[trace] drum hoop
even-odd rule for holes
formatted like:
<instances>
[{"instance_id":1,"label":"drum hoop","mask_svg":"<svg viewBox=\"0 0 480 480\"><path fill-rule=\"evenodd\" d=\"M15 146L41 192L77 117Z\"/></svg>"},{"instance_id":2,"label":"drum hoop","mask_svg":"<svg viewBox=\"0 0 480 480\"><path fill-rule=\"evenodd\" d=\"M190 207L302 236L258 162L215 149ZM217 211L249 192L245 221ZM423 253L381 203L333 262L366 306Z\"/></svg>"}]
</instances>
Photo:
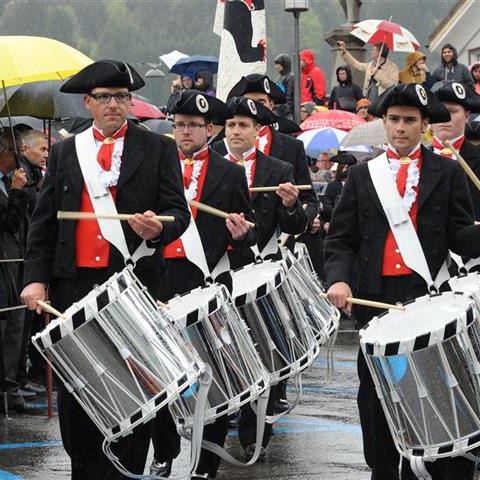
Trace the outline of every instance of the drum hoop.
<instances>
[{"instance_id":1,"label":"drum hoop","mask_svg":"<svg viewBox=\"0 0 480 480\"><path fill-rule=\"evenodd\" d=\"M459 316L453 319L437 331L429 332L404 340L394 342L382 343L378 341L374 343L368 342L364 339L366 332L370 328L384 316L389 313L388 311L377 317L375 317L359 332L360 344L365 355L377 357L385 357L414 352L425 349L459 334L464 328L468 328L476 318L474 307L474 301L470 297L467 309ZM464 295L462 292L445 292L442 294L433 295L434 297L441 296L445 294ZM418 299L403 305L409 305L415 303Z\"/></svg>"}]
</instances>

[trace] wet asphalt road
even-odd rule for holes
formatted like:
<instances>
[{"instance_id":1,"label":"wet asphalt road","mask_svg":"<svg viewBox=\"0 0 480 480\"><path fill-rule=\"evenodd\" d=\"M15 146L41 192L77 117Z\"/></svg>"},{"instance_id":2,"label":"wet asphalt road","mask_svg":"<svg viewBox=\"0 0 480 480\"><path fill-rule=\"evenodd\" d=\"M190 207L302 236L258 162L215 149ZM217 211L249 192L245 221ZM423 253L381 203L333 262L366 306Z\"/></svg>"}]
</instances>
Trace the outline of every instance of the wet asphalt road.
<instances>
[{"instance_id":1,"label":"wet asphalt road","mask_svg":"<svg viewBox=\"0 0 480 480\"><path fill-rule=\"evenodd\" d=\"M338 345L335 349L335 376L327 386L322 385L326 375L326 367L323 355L303 375L303 395L294 411L274 425L275 433L267 450L266 461L243 469L223 463L217 476L218 480L229 479L282 479L297 480L308 479L351 480L368 480L370 476L362 456L361 435L356 407L356 394L358 386L356 374L357 345L353 341L348 344ZM11 419L0 418L0 479L53 480L65 480L69 478L69 459L61 445L57 418L48 419L45 406L45 399L40 398L29 406L29 414L12 413ZM174 463L175 474L187 474L189 456L189 444L184 441L182 454ZM241 455L238 440L232 430L228 442L230 453ZM295 393L289 387L289 398Z\"/></svg>"}]
</instances>

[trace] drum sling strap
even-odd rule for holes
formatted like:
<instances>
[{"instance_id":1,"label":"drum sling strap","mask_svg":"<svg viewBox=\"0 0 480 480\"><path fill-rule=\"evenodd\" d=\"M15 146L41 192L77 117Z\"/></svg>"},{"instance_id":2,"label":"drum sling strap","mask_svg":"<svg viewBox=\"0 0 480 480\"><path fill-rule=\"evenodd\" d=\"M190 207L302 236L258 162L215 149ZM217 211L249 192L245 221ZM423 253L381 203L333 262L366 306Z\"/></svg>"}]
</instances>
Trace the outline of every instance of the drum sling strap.
<instances>
[{"instance_id":1,"label":"drum sling strap","mask_svg":"<svg viewBox=\"0 0 480 480\"><path fill-rule=\"evenodd\" d=\"M97 148L91 127L75 137L75 145L78 159L82 173L95 213L100 214L117 214L117 209L109 189L102 185L96 173L98 169L97 164ZM199 378L200 386L194 413L194 423L191 450L191 473L196 470L200 457L205 412L208 392L212 379L210 366L206 365L205 373ZM139 258L152 255L156 249L148 248L144 239L132 256L130 254L120 220L113 220L97 219L103 237L119 250L122 254L126 263L131 262L135 263ZM110 443L105 440L102 447L105 454L119 471L128 477L141 479L152 478L157 478L156 476L134 475L126 470L111 450ZM184 245L186 251L192 244L196 244L196 236L199 237L195 222L191 222L185 234ZM204 261L206 267L206 261L202 246ZM186 235L189 229L190 233Z\"/></svg>"},{"instance_id":2,"label":"drum sling strap","mask_svg":"<svg viewBox=\"0 0 480 480\"><path fill-rule=\"evenodd\" d=\"M389 166L387 155L385 153L368 162L368 168L375 189L405 264L423 278L427 284L429 291L433 291L437 292L443 283L450 278L446 260L443 264L435 280L433 280L427 263L425 255L416 231L408 212L398 191Z\"/></svg>"}]
</instances>

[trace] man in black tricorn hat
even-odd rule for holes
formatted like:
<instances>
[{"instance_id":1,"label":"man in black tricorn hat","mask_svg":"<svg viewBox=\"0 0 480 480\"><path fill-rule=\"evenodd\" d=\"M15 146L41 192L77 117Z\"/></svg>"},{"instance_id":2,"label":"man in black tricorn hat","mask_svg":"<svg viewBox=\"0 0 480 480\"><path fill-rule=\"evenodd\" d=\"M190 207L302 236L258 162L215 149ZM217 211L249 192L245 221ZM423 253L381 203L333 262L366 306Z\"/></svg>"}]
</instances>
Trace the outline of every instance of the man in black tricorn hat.
<instances>
[{"instance_id":1,"label":"man in black tricorn hat","mask_svg":"<svg viewBox=\"0 0 480 480\"><path fill-rule=\"evenodd\" d=\"M256 242L256 232L250 229L246 221L253 219L249 193L244 169L235 163L227 161L207 145L207 140L213 130L212 119L223 122L232 115L227 106L220 100L196 90L186 90L170 97L167 106L168 112L174 115L174 134L183 173L186 200L194 200L230 213L227 220L199 211L192 207L192 212L201 242L197 249L204 249L209 272L205 272L191 260L192 256L186 252L187 245L181 238L165 247L166 270L162 278L164 286L161 299L166 302L178 294L183 294L205 284L205 276L213 271L229 246L234 249L253 246ZM154 448L154 460L149 472L167 478L170 474L173 460L180 453L180 438L167 406L158 413L153 423L152 436ZM221 459L209 451L202 450L199 465L191 478L214 478ZM224 416L204 428L204 439L212 441L222 446L228 431L228 417ZM231 279L228 272L216 279L231 289Z\"/></svg>"},{"instance_id":2,"label":"man in black tricorn hat","mask_svg":"<svg viewBox=\"0 0 480 480\"><path fill-rule=\"evenodd\" d=\"M53 146L47 172L30 225L25 263L23 299L29 309L38 309L36 300L45 300L48 285L53 305L62 312L90 292L95 284L102 284L114 273L124 269L125 259L137 252L135 272L155 299L159 296L163 247L179 237L188 225L189 213L183 191L180 168L175 143L170 139L144 130L127 120L132 91L142 87L144 82L134 69L126 63L113 60L102 60L89 65L61 86L65 93L84 93L84 101L93 118L93 126L84 132ZM80 480L119 479L127 478L118 472L102 452L103 435L65 387L58 383L58 409L63 444L71 459L72 478ZM143 474L150 438L150 424L138 426L133 432L113 445L112 450L126 469L136 474ZM135 216L112 232L112 224L101 220L57 221L57 211L94 212L102 205L102 213L131 213ZM165 224L151 217L156 215L172 215L176 220ZM140 253L148 250L147 257Z\"/></svg>"},{"instance_id":3,"label":"man in black tricorn hat","mask_svg":"<svg viewBox=\"0 0 480 480\"><path fill-rule=\"evenodd\" d=\"M329 299L339 308L351 308L345 298L353 296L395 304L416 298L428 293L427 283L434 279L436 288L449 276L444 263L450 250L460 255L474 257L480 254L480 226L473 225L473 211L464 172L456 162L435 154L420 144L421 138L429 123L449 122L449 111L427 90L419 84L405 84L391 87L370 106L370 113L383 119L389 143L387 152L373 160L350 168L346 183L330 224L326 244L326 268ZM372 479L399 480L399 454L396 449L364 357L360 352L358 369L360 380L358 403L362 429L365 460L372 470ZM472 479L475 464L461 456L428 463L427 468L435 480ZM354 308L361 327L381 311L368 307ZM403 461L401 479L416 479L408 462ZM411 221L408 239L398 233L398 225L402 226ZM394 204L386 202L385 193L397 188L399 195L389 195L396 200ZM418 236L419 248L413 248L412 236ZM416 261L419 256L424 256L427 263ZM409 264L403 260L407 251Z\"/></svg>"},{"instance_id":4,"label":"man in black tricorn hat","mask_svg":"<svg viewBox=\"0 0 480 480\"><path fill-rule=\"evenodd\" d=\"M447 139L459 153L478 177L480 176L480 149L465 138L465 128L471 113L476 113L480 112L480 97L471 84L463 84L455 82L446 82L434 91L436 96L450 112L451 118L449 122L439 123L432 126L434 134L432 145L434 152L440 155L455 159L455 155L450 148L445 147L444 143ZM480 192L473 182L468 178L469 188L473 203L475 220L480 220Z\"/></svg>"}]
</instances>

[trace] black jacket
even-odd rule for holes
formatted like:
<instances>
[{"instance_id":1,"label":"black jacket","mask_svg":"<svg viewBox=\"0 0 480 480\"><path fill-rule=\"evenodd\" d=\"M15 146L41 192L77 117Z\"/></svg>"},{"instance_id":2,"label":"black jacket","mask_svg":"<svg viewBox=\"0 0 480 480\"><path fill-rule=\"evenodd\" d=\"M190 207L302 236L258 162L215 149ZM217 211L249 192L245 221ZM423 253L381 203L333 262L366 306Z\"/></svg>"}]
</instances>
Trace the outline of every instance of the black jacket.
<instances>
[{"instance_id":1,"label":"black jacket","mask_svg":"<svg viewBox=\"0 0 480 480\"><path fill-rule=\"evenodd\" d=\"M158 250L151 256L138 260L135 271L141 280L148 285L157 286L159 273L162 267L163 247L180 236L188 225L189 215L183 189L180 165L175 143L164 136L152 133L130 122L126 135L117 190L116 206L119 213L133 213L151 210L158 214L175 216L175 221L171 223L164 222L162 234L157 241L147 243ZM79 211L84 182L75 148L75 141L73 137L53 145L48 168L30 225L25 258L24 285L34 282L50 283L51 278L76 278L77 272L75 253L75 221L57 221L57 210ZM121 222L129 250L132 254L143 240L130 228L127 222ZM124 260L118 249L112 247L110 251L109 268L113 274L124 267Z\"/></svg>"},{"instance_id":2,"label":"black jacket","mask_svg":"<svg viewBox=\"0 0 480 480\"><path fill-rule=\"evenodd\" d=\"M328 106L329 109L333 109L349 111L355 113L356 113L356 107L357 101L363 97L362 90L359 86L353 83L352 78L351 70L348 65L344 65L337 68L336 72L338 85L333 88L330 94ZM347 77L346 81L340 81L338 76L339 70L343 70L347 72Z\"/></svg>"},{"instance_id":3,"label":"black jacket","mask_svg":"<svg viewBox=\"0 0 480 480\"><path fill-rule=\"evenodd\" d=\"M353 166L350 170L342 194L333 214L326 241L326 269L328 286L340 280L348 283L352 290L374 295L381 294L383 252L389 225L369 173L367 163ZM423 158L419 187L417 230L433 279L435 278L450 249L460 255L474 258L480 255L480 226L473 226L473 211L467 188L465 175L459 165L454 161L437 155L422 146ZM412 276L412 284L424 285L424 280L415 272Z\"/></svg>"},{"instance_id":4,"label":"black jacket","mask_svg":"<svg viewBox=\"0 0 480 480\"><path fill-rule=\"evenodd\" d=\"M476 176L480 178L480 148L467 140L465 140L459 152L464 159L476 175ZM474 216L475 220L480 221L480 192L473 182L468 177L468 184L470 193L472 200L474 212Z\"/></svg>"},{"instance_id":5,"label":"black jacket","mask_svg":"<svg viewBox=\"0 0 480 480\"><path fill-rule=\"evenodd\" d=\"M312 181L306 159L304 147L302 142L290 136L280 133L272 128L272 142L269 156L283 161L293 166L293 173L294 183L299 184L308 184L312 185ZM318 213L318 200L312 186L312 190L300 191L299 196L300 202L307 205L306 213L310 226ZM227 151L224 141L220 141L213 144L214 149L223 156L226 155Z\"/></svg>"},{"instance_id":6,"label":"black jacket","mask_svg":"<svg viewBox=\"0 0 480 480\"><path fill-rule=\"evenodd\" d=\"M280 198L275 192L257 192L252 194L251 202L257 226L258 239L257 243L260 253L277 230L294 235L305 231L307 224L307 218L299 200L291 211L284 207ZM281 183L293 182L293 167L287 163L265 155L257 150L257 158L253 182L253 187L275 186ZM233 269L246 265L254 261L254 256L250 248L243 248L231 250L230 261Z\"/></svg>"}]
</instances>

